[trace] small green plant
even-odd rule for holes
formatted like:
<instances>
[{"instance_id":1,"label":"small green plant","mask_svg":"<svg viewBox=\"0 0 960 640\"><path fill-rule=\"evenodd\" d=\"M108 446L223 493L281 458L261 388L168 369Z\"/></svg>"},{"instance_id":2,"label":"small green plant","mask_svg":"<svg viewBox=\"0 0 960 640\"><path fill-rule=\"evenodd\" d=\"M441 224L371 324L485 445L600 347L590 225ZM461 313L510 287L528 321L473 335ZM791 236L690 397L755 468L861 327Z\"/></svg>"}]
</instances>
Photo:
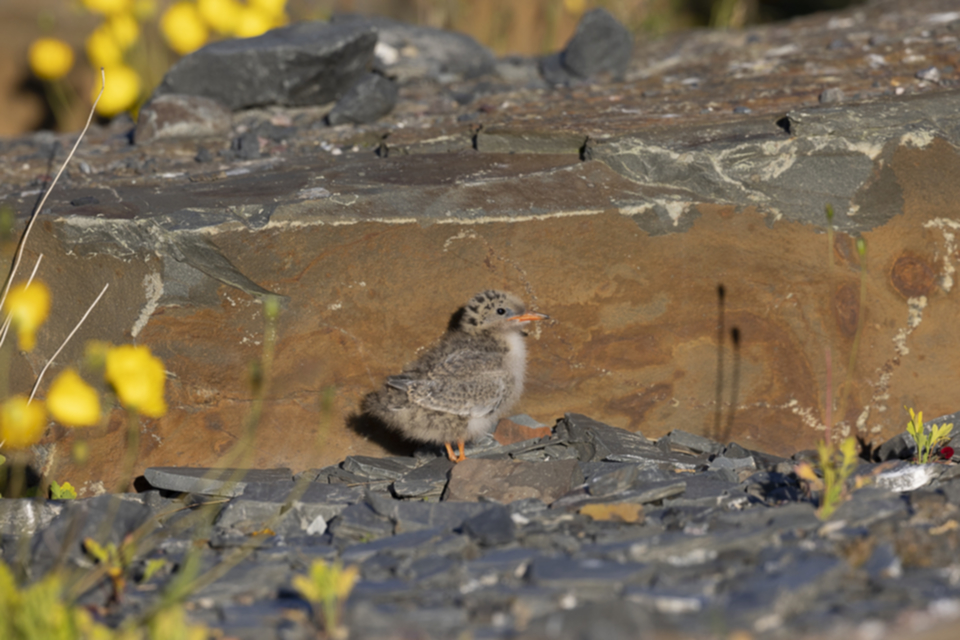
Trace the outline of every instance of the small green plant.
<instances>
[{"instance_id":1,"label":"small green plant","mask_svg":"<svg viewBox=\"0 0 960 640\"><path fill-rule=\"evenodd\" d=\"M915 413L912 408L908 408L911 418L907 427L908 432L915 442L917 449L916 461L920 464L925 464L929 462L930 456L939 445L950 440L950 434L953 428L953 423L937 425L931 425L929 434L926 433L923 423L923 411Z\"/></svg>"},{"instance_id":2,"label":"small green plant","mask_svg":"<svg viewBox=\"0 0 960 640\"><path fill-rule=\"evenodd\" d=\"M828 519L845 497L847 481L857 465L857 445L855 437L847 437L838 447L827 441L818 442L818 464L822 477L817 474L810 463L802 463L796 467L795 472L800 478L808 482L811 488L820 494L818 514L819 519Z\"/></svg>"},{"instance_id":3,"label":"small green plant","mask_svg":"<svg viewBox=\"0 0 960 640\"><path fill-rule=\"evenodd\" d=\"M103 569L110 580L113 588L113 600L119 602L126 585L126 570L133 558L135 550L132 544L124 543L118 548L116 544L112 543L101 545L91 538L85 538L83 544L85 552L96 560Z\"/></svg>"},{"instance_id":4,"label":"small green plant","mask_svg":"<svg viewBox=\"0 0 960 640\"><path fill-rule=\"evenodd\" d=\"M343 603L349 595L358 577L358 570L356 566L343 567L339 561L329 564L320 559L312 563L308 575L298 575L293 577L293 586L304 598L310 602L316 617L322 615L322 620L316 620L321 623L329 638L347 638L347 630L339 625Z\"/></svg>"},{"instance_id":5,"label":"small green plant","mask_svg":"<svg viewBox=\"0 0 960 640\"><path fill-rule=\"evenodd\" d=\"M74 487L69 482L65 482L61 485L55 481L52 481L50 487L50 498L55 500L76 499L77 497L77 493Z\"/></svg>"}]
</instances>

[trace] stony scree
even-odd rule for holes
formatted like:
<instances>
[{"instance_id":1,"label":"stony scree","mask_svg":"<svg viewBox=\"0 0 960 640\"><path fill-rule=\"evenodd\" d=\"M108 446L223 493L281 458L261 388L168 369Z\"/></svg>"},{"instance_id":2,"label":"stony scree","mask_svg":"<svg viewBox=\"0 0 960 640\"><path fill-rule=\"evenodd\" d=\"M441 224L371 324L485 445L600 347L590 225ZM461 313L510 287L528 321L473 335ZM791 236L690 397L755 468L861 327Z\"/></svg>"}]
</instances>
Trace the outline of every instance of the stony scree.
<instances>
[{"instance_id":1,"label":"stony scree","mask_svg":"<svg viewBox=\"0 0 960 640\"><path fill-rule=\"evenodd\" d=\"M351 456L336 466L352 480L348 485L331 468L301 474L294 480L287 469L245 471L239 493L229 471L167 468L147 472L154 489L138 495L106 496L41 505L50 515L39 515L28 500L0 500L3 560L19 567L22 534L28 537L30 575L38 576L62 556L74 566L90 566L79 542L89 535L117 543L128 533L148 525L132 567L140 571L148 558L168 561L146 584L132 583L110 612L113 618L149 605L167 582L177 577L186 548L200 544L202 571L211 570L245 545L253 551L219 579L188 596L189 619L238 638L307 637L312 633L308 615L288 616L290 610L309 611L290 581L316 559L358 566L360 578L343 609L351 638L446 638L462 632L485 638L543 638L579 638L582 628L623 639L665 633L688 638L711 632L721 611L725 628L759 638L828 637L842 629L871 629L871 637L896 638L902 616L933 616L932 601L943 610L960 606L954 550L960 546L960 465L923 464L925 484L892 491L876 486L855 487L829 520L822 521L787 461L676 431L654 442L579 414L566 414L545 437L485 449L485 456L454 465L433 448L390 458ZM453 492L459 501L440 499L440 492L469 467L502 470L491 476L498 491ZM857 476L877 478L900 474L905 464L893 459L862 463ZM111 595L104 582L79 597L88 606L102 606ZM533 451L564 451L560 459L518 460L512 456ZM643 503L641 518L623 519L612 506ZM396 492L404 484L430 488L427 494ZM211 525L205 544L194 537ZM551 492L536 473L558 486Z\"/></svg>"}]
</instances>

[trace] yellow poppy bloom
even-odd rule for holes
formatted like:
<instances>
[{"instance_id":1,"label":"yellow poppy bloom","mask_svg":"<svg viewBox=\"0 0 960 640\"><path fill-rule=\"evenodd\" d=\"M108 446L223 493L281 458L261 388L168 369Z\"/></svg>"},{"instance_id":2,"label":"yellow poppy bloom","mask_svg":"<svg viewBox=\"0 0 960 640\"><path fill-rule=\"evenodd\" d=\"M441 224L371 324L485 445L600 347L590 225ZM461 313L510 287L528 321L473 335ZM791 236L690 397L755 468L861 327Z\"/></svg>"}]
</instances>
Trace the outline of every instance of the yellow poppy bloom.
<instances>
[{"instance_id":1,"label":"yellow poppy bloom","mask_svg":"<svg viewBox=\"0 0 960 640\"><path fill-rule=\"evenodd\" d=\"M50 296L49 289L42 282L33 282L29 287L24 283L15 286L10 289L4 306L6 313L10 315L13 327L17 330L19 345L25 351L32 351L36 342L36 332L46 319L50 309Z\"/></svg>"},{"instance_id":2,"label":"yellow poppy bloom","mask_svg":"<svg viewBox=\"0 0 960 640\"><path fill-rule=\"evenodd\" d=\"M131 13L123 13L109 17L106 23L112 34L114 39L120 48L125 51L131 47L140 38L140 29L139 24Z\"/></svg>"},{"instance_id":3,"label":"yellow poppy bloom","mask_svg":"<svg viewBox=\"0 0 960 640\"><path fill-rule=\"evenodd\" d=\"M204 21L212 28L220 34L230 34L234 31L242 9L241 5L235 0L198 0L197 5L198 10Z\"/></svg>"},{"instance_id":4,"label":"yellow poppy bloom","mask_svg":"<svg viewBox=\"0 0 960 640\"><path fill-rule=\"evenodd\" d=\"M278 26L274 17L261 11L251 7L243 7L240 11L233 33L237 38L247 38L261 35L272 28Z\"/></svg>"},{"instance_id":5,"label":"yellow poppy bloom","mask_svg":"<svg viewBox=\"0 0 960 640\"><path fill-rule=\"evenodd\" d=\"M135 70L123 64L116 64L112 65L105 65L106 77L106 86L97 107L97 113L106 117L111 117L134 107L140 96L141 86L140 77ZM101 89L98 83L90 93L94 100Z\"/></svg>"},{"instance_id":6,"label":"yellow poppy bloom","mask_svg":"<svg viewBox=\"0 0 960 640\"><path fill-rule=\"evenodd\" d=\"M123 50L108 23L104 22L91 32L84 43L88 59L94 67L109 67L123 63ZM99 85L96 90L99 91Z\"/></svg>"},{"instance_id":7,"label":"yellow poppy bloom","mask_svg":"<svg viewBox=\"0 0 960 640\"><path fill-rule=\"evenodd\" d=\"M286 0L248 0L250 6L269 16L280 17L285 15Z\"/></svg>"},{"instance_id":8,"label":"yellow poppy bloom","mask_svg":"<svg viewBox=\"0 0 960 640\"><path fill-rule=\"evenodd\" d=\"M46 37L35 40L30 46L28 56L30 68L37 77L44 80L56 80L66 75L72 67L74 62L74 54L70 45L63 41L55 38Z\"/></svg>"},{"instance_id":9,"label":"yellow poppy bloom","mask_svg":"<svg viewBox=\"0 0 960 640\"><path fill-rule=\"evenodd\" d=\"M160 24L161 31L167 42L174 51L181 55L185 55L194 51L202 46L207 41L208 31L195 4L184 1L172 5L161 17Z\"/></svg>"},{"instance_id":10,"label":"yellow poppy bloom","mask_svg":"<svg viewBox=\"0 0 960 640\"><path fill-rule=\"evenodd\" d=\"M150 21L157 13L158 8L156 0L134 0L133 4L132 11L136 18L142 22Z\"/></svg>"},{"instance_id":11,"label":"yellow poppy bloom","mask_svg":"<svg viewBox=\"0 0 960 640\"><path fill-rule=\"evenodd\" d=\"M152 355L149 348L145 346L122 345L109 350L106 360L106 379L113 388L122 405L149 417L158 418L164 415L167 410L164 394L166 376L163 362Z\"/></svg>"},{"instance_id":12,"label":"yellow poppy bloom","mask_svg":"<svg viewBox=\"0 0 960 640\"><path fill-rule=\"evenodd\" d=\"M46 400L46 406L52 417L58 422L66 426L77 427L95 426L99 423L101 412L99 394L72 369L68 368L59 374L50 386Z\"/></svg>"},{"instance_id":13,"label":"yellow poppy bloom","mask_svg":"<svg viewBox=\"0 0 960 640\"><path fill-rule=\"evenodd\" d=\"M41 402L29 403L27 396L17 395L6 400L0 407L0 440L5 448L22 449L37 443L43 435L46 425L45 412Z\"/></svg>"},{"instance_id":14,"label":"yellow poppy bloom","mask_svg":"<svg viewBox=\"0 0 960 640\"><path fill-rule=\"evenodd\" d=\"M83 6L91 12L107 15L112 15L122 13L129 11L131 4L131 0L82 0Z\"/></svg>"}]
</instances>

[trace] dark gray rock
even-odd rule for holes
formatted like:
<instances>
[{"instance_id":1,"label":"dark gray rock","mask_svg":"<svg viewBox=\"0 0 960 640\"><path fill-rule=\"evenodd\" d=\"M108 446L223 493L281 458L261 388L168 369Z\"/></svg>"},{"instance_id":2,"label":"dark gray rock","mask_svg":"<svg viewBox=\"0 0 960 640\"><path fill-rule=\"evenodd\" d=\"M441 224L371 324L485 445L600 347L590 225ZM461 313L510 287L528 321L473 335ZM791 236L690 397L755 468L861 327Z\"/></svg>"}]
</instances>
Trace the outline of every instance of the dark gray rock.
<instances>
[{"instance_id":1,"label":"dark gray rock","mask_svg":"<svg viewBox=\"0 0 960 640\"><path fill-rule=\"evenodd\" d=\"M182 58L168 71L154 95L183 94L212 98L235 110L257 106L276 105L295 106L320 105L335 101L357 82L370 67L377 38L376 31L368 25L360 23L330 24L309 21L276 29L254 38L224 40L212 43Z\"/></svg>"},{"instance_id":2,"label":"dark gray rock","mask_svg":"<svg viewBox=\"0 0 960 640\"><path fill-rule=\"evenodd\" d=\"M341 555L343 561L349 563L361 563L378 554L384 553L399 557L418 555L425 549L434 550L442 538L449 535L445 529L440 527L400 533L390 537L346 547Z\"/></svg>"},{"instance_id":3,"label":"dark gray rock","mask_svg":"<svg viewBox=\"0 0 960 640\"><path fill-rule=\"evenodd\" d=\"M248 130L236 137L231 142L231 151L235 159L242 160L254 160L260 158L262 154L261 149L260 137L256 131Z\"/></svg>"},{"instance_id":4,"label":"dark gray rock","mask_svg":"<svg viewBox=\"0 0 960 640\"><path fill-rule=\"evenodd\" d=\"M121 545L126 536L145 524L152 518L152 510L135 495L119 494L107 494L84 500L72 500L65 502L59 514L33 536L31 547L31 561L27 569L29 576L40 577L57 562L65 560L77 566L90 566L93 560L83 551L83 541L90 537L104 547L110 544Z\"/></svg>"},{"instance_id":5,"label":"dark gray rock","mask_svg":"<svg viewBox=\"0 0 960 640\"><path fill-rule=\"evenodd\" d=\"M450 530L460 527L465 520L500 506L486 503L470 502L454 502L446 501L437 503L398 501L385 497L369 495L367 499L373 511L395 523L397 533L429 529L438 527Z\"/></svg>"},{"instance_id":6,"label":"dark gray rock","mask_svg":"<svg viewBox=\"0 0 960 640\"><path fill-rule=\"evenodd\" d=\"M354 541L360 541L375 540L393 534L395 525L389 519L377 514L366 502L354 505L350 505L342 511L330 524L330 530L337 540Z\"/></svg>"},{"instance_id":7,"label":"dark gray rock","mask_svg":"<svg viewBox=\"0 0 960 640\"><path fill-rule=\"evenodd\" d=\"M526 634L532 638L551 638L551 640L581 640L585 638L602 638L606 640L633 640L644 637L646 630L653 628L655 624L649 615L633 603L615 600L606 600L601 602L586 602L573 607L561 610L554 610L535 619L526 627Z\"/></svg>"},{"instance_id":8,"label":"dark gray rock","mask_svg":"<svg viewBox=\"0 0 960 640\"><path fill-rule=\"evenodd\" d=\"M362 478L373 480L396 480L416 468L418 460L408 457L400 457L378 458L363 456L348 456L341 465L342 469Z\"/></svg>"},{"instance_id":9,"label":"dark gray rock","mask_svg":"<svg viewBox=\"0 0 960 640\"><path fill-rule=\"evenodd\" d=\"M230 129L232 120L230 110L214 99L195 95L166 94L156 96L145 104L139 111L137 125L133 136L135 144L141 144L158 139L197 138L226 136Z\"/></svg>"},{"instance_id":10,"label":"dark gray rock","mask_svg":"<svg viewBox=\"0 0 960 640\"><path fill-rule=\"evenodd\" d=\"M603 8L598 8L585 13L581 18L574 34L561 54L561 62L564 68L576 77L586 79L605 74L609 74L615 80L622 80L625 74L631 58L633 43L632 35L616 18Z\"/></svg>"},{"instance_id":11,"label":"dark gray rock","mask_svg":"<svg viewBox=\"0 0 960 640\"><path fill-rule=\"evenodd\" d=\"M897 494L877 487L868 486L853 492L848 500L842 502L830 516L830 521L843 521L848 528L863 527L868 527L880 521L909 517L909 503Z\"/></svg>"},{"instance_id":12,"label":"dark gray rock","mask_svg":"<svg viewBox=\"0 0 960 640\"><path fill-rule=\"evenodd\" d=\"M371 123L390 113L396 104L398 93L398 88L395 82L377 73L369 73L363 77L346 92L338 101L333 109L328 115L328 123L333 126L346 123L359 124Z\"/></svg>"},{"instance_id":13,"label":"dark gray rock","mask_svg":"<svg viewBox=\"0 0 960 640\"><path fill-rule=\"evenodd\" d=\"M665 440L672 447L680 447L689 451L695 454L704 453L710 454L717 453L724 448L722 444L701 435L695 434L683 430L673 429L659 441Z\"/></svg>"},{"instance_id":14,"label":"dark gray rock","mask_svg":"<svg viewBox=\"0 0 960 640\"><path fill-rule=\"evenodd\" d=\"M591 559L555 558L538 557L531 562L526 577L531 582L544 586L586 591L605 590L615 592L620 590L627 581L636 579L642 574L651 572L651 567L636 563L619 563L607 562Z\"/></svg>"},{"instance_id":15,"label":"dark gray rock","mask_svg":"<svg viewBox=\"0 0 960 640\"><path fill-rule=\"evenodd\" d=\"M568 413L556 426L554 435L576 447L581 461L600 461L614 458L610 456L639 456L654 455L657 451L653 443L638 433L633 433L604 424L579 414Z\"/></svg>"},{"instance_id":16,"label":"dark gray rock","mask_svg":"<svg viewBox=\"0 0 960 640\"><path fill-rule=\"evenodd\" d=\"M891 460L906 460L912 458L916 453L916 446L913 440L906 431L889 439L880 445L876 450L874 457L875 461L880 462Z\"/></svg>"},{"instance_id":17,"label":"dark gray rock","mask_svg":"<svg viewBox=\"0 0 960 640\"><path fill-rule=\"evenodd\" d=\"M516 528L509 511L505 506L495 505L485 511L463 521L462 530L482 546L489 547L508 544L516 538Z\"/></svg>"},{"instance_id":18,"label":"dark gray rock","mask_svg":"<svg viewBox=\"0 0 960 640\"><path fill-rule=\"evenodd\" d=\"M403 83L418 78L425 78L444 83L469 79L492 73L495 69L495 58L491 51L467 35L434 28L403 23L384 17L343 14L336 16L331 20L331 24L370 27L375 29L377 34L376 61L378 68Z\"/></svg>"},{"instance_id":19,"label":"dark gray rock","mask_svg":"<svg viewBox=\"0 0 960 640\"><path fill-rule=\"evenodd\" d=\"M312 483L297 482L248 482L241 496L245 500L283 504L289 501L295 501L300 503L333 504L353 504L361 501L364 495L364 491L362 487L334 484Z\"/></svg>"},{"instance_id":20,"label":"dark gray rock","mask_svg":"<svg viewBox=\"0 0 960 640\"><path fill-rule=\"evenodd\" d=\"M842 89L835 87L822 91L818 97L818 102L821 104L832 104L844 102L845 95Z\"/></svg>"},{"instance_id":21,"label":"dark gray rock","mask_svg":"<svg viewBox=\"0 0 960 640\"><path fill-rule=\"evenodd\" d=\"M447 458L439 457L406 474L391 485L393 493L399 497L440 497L447 483L448 475L454 464Z\"/></svg>"},{"instance_id":22,"label":"dark gray rock","mask_svg":"<svg viewBox=\"0 0 960 640\"><path fill-rule=\"evenodd\" d=\"M145 470L144 476L151 486L158 489L186 493L227 496L236 496L243 493L248 483L290 480L292 476L291 470L285 468L264 470L250 469L226 469L167 467L152 467Z\"/></svg>"}]
</instances>

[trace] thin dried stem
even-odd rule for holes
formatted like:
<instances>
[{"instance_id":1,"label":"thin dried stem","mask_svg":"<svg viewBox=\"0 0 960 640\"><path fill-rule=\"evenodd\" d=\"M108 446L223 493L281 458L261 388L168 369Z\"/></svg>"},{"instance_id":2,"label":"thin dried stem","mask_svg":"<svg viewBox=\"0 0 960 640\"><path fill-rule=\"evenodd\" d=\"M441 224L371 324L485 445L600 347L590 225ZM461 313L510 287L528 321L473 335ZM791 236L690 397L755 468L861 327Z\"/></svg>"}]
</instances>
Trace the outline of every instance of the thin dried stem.
<instances>
[{"instance_id":1,"label":"thin dried stem","mask_svg":"<svg viewBox=\"0 0 960 640\"><path fill-rule=\"evenodd\" d=\"M0 300L0 308L2 308L21 261L26 242L33 225L48 197L56 185L62 174L71 160L88 129L92 121L96 106L102 96L105 86L105 71L101 67L102 84L101 89L91 108L87 121L76 142L55 176L50 186L46 191L32 213L20 241L13 265L7 277Z\"/></svg>"},{"instance_id":2,"label":"thin dried stem","mask_svg":"<svg viewBox=\"0 0 960 640\"><path fill-rule=\"evenodd\" d=\"M42 369L31 391L28 402L32 401L36 393L46 371L87 318L94 308L98 303L105 293L109 286L109 283L107 283L79 321L54 354L49 359Z\"/></svg>"}]
</instances>

